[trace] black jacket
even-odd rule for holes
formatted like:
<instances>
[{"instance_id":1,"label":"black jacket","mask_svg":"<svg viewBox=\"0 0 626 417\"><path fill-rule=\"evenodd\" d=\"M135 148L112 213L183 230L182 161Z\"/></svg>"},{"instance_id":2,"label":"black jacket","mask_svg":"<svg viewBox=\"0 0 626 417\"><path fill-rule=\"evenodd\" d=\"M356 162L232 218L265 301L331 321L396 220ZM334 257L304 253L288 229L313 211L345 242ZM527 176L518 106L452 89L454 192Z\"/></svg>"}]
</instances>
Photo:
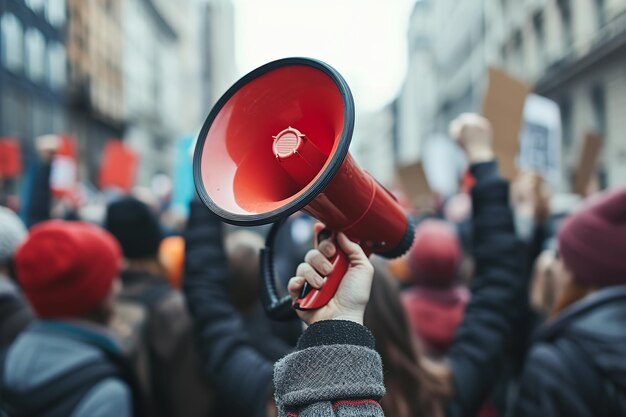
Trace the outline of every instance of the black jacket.
<instances>
[{"instance_id":1,"label":"black jacket","mask_svg":"<svg viewBox=\"0 0 626 417\"><path fill-rule=\"evenodd\" d=\"M471 166L476 183L472 191L473 214L472 223L473 249L475 261L475 275L471 284L472 298L466 309L463 322L456 333L454 341L447 355L452 370L453 388L453 397L446 410L447 417L475 416L494 386L513 347L520 339L517 331L524 317L527 286L527 280L524 271L524 252L515 232L512 213L509 206L508 185L498 174L497 164L492 161Z\"/></svg>"},{"instance_id":2,"label":"black jacket","mask_svg":"<svg viewBox=\"0 0 626 417\"><path fill-rule=\"evenodd\" d=\"M255 417L265 415L267 401L271 398L273 367L274 362L287 353L288 349L278 352L274 349L260 349L253 341L243 318L232 304L229 296L227 282L229 273L223 245L222 223L201 203L196 201L191 204L189 219L185 235L185 273L183 288L194 323L194 331L203 361L202 365L205 373L213 383L217 402L216 416Z\"/></svg>"},{"instance_id":3,"label":"black jacket","mask_svg":"<svg viewBox=\"0 0 626 417\"><path fill-rule=\"evenodd\" d=\"M626 415L626 285L603 289L573 305L539 331L528 357L520 385L520 391L514 415L518 417L544 416L561 417L609 417Z\"/></svg>"}]
</instances>

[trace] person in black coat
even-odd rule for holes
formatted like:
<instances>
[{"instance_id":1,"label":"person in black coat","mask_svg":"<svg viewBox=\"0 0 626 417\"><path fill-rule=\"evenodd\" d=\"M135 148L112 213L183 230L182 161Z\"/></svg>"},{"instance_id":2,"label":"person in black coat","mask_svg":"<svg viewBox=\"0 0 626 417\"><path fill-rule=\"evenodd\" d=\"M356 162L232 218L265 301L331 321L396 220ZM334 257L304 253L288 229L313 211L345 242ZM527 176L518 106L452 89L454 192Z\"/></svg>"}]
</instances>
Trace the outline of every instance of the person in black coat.
<instances>
[{"instance_id":1,"label":"person in black coat","mask_svg":"<svg viewBox=\"0 0 626 417\"><path fill-rule=\"evenodd\" d=\"M566 285L559 295L551 318L536 335L522 374L519 397L515 406L515 417L526 417L542 415L577 417L626 415L626 305L626 188L622 188L595 199L563 222L558 234L559 257L555 272Z\"/></svg>"}]
</instances>

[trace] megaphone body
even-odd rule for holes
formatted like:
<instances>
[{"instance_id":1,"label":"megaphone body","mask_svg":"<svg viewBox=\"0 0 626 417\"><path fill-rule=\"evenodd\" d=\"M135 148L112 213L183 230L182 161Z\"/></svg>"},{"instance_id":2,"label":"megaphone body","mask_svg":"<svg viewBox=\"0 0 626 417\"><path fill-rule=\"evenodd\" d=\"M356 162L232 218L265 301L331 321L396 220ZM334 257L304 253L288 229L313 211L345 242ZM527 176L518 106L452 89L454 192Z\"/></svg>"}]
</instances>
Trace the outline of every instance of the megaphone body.
<instances>
[{"instance_id":1,"label":"megaphone body","mask_svg":"<svg viewBox=\"0 0 626 417\"><path fill-rule=\"evenodd\" d=\"M232 86L217 103L209 115L199 136L194 155L194 180L198 194L204 203L226 223L249 226L275 222L301 210L320 220L331 231L344 233L352 240L359 243L368 254L376 253L386 257L400 256L411 247L414 232L412 223L393 196L370 175L359 168L348 152L354 125L354 103L349 87L339 73L325 63L307 58L288 58L269 63L249 73ZM321 308L333 297L348 266L347 256L340 251L332 261L334 268L321 290L307 290L294 306L301 309Z\"/></svg>"}]
</instances>

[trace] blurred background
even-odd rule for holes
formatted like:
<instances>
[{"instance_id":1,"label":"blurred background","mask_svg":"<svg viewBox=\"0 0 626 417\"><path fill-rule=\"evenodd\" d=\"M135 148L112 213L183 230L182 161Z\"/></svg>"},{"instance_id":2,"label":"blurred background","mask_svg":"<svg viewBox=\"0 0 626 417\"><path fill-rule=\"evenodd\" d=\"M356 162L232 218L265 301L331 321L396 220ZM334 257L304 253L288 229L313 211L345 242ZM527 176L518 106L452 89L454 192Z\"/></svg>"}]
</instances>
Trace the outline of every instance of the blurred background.
<instances>
[{"instance_id":1,"label":"blurred background","mask_svg":"<svg viewBox=\"0 0 626 417\"><path fill-rule=\"evenodd\" d=\"M425 171L427 186L440 195L452 195L458 186L456 178L448 178L450 164L464 170L464 162L452 145L445 130L450 120L463 111L489 112L490 104L524 99L530 91L551 100L540 105L508 113L510 128L533 134L544 137L525 146L522 138L518 165L531 158L530 166L544 173L557 191L569 192L582 165L590 165L596 188L626 184L626 31L626 0L391 0L386 2L363 0L301 2L284 0L0 0L0 189L15 206L24 208L28 202L20 194L36 161L37 137L56 134L63 144L51 180L58 189L82 198L109 187L127 191L136 186L147 187L157 196L165 195L184 212L191 193L189 149L213 104L232 83L247 72L271 60L287 56L309 56L327 61L345 76L355 95L357 118L351 151L359 163L384 184L392 187ZM592 162L583 162L585 153L599 154ZM494 81L498 75L507 77L504 85ZM594 137L597 145L589 147L587 138ZM549 112L549 121L536 121Z\"/></svg>"}]
</instances>

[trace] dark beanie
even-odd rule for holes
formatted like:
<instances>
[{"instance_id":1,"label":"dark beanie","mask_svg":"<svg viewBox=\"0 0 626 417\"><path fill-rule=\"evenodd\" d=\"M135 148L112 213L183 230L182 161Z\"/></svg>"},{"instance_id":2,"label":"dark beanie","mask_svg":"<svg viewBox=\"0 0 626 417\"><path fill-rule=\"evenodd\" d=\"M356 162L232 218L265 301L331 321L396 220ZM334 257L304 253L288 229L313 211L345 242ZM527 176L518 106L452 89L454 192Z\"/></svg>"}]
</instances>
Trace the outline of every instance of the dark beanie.
<instances>
[{"instance_id":1,"label":"dark beanie","mask_svg":"<svg viewBox=\"0 0 626 417\"><path fill-rule=\"evenodd\" d=\"M132 197L128 197L112 203L108 206L106 215L105 228L115 236L121 245L125 259L140 259L156 257L162 237L160 227L155 215L146 204Z\"/></svg>"},{"instance_id":2,"label":"dark beanie","mask_svg":"<svg viewBox=\"0 0 626 417\"><path fill-rule=\"evenodd\" d=\"M626 284L626 187L612 191L595 198L565 220L560 228L558 236L559 250L566 266L571 272L575 281L588 286L599 287Z\"/></svg>"}]
</instances>

